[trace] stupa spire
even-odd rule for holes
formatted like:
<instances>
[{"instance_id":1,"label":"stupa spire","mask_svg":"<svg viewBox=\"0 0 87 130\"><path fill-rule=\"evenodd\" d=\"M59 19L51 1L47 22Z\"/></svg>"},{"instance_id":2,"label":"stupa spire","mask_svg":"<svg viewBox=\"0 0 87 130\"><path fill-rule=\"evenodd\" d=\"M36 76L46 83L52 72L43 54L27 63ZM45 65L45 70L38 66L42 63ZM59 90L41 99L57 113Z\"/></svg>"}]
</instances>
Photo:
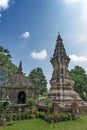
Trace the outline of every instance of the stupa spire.
<instances>
[{"instance_id":1,"label":"stupa spire","mask_svg":"<svg viewBox=\"0 0 87 130\"><path fill-rule=\"evenodd\" d=\"M53 56L52 60L54 58L58 59L56 58L61 57L59 58L63 57L67 57L68 59L66 52L66 51L64 47L62 38L60 34L58 32L57 41L56 39L56 44Z\"/></svg>"}]
</instances>

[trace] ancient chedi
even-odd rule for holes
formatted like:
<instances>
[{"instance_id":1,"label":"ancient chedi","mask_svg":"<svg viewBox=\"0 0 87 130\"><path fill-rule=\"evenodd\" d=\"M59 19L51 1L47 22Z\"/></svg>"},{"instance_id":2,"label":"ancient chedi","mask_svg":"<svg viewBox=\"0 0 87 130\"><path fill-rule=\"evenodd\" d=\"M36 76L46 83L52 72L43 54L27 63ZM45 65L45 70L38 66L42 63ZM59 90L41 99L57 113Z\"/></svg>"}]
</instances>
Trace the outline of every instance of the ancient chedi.
<instances>
[{"instance_id":1,"label":"ancient chedi","mask_svg":"<svg viewBox=\"0 0 87 130\"><path fill-rule=\"evenodd\" d=\"M35 86L35 84L27 77L23 74L22 69L22 62L20 62L19 67L17 73L10 77L8 81L4 84L2 88L4 89L4 91L3 89L4 93L2 97L2 99L8 97L9 97L10 102L11 100L12 105L19 104L26 104L28 99L31 98L36 98L34 99L38 98L39 94L39 88Z\"/></svg>"},{"instance_id":2,"label":"ancient chedi","mask_svg":"<svg viewBox=\"0 0 87 130\"><path fill-rule=\"evenodd\" d=\"M50 61L51 61L51 63L53 67L53 72L52 77L50 81L51 86L49 94L49 97L54 101L61 107L64 107L68 105L72 104L73 101L74 103L74 101L79 103L80 102L83 100L78 96L80 95L76 93L73 89L74 82L71 78L69 74L68 67L68 66L70 59L67 55L64 47L62 38L61 37L59 33L56 41L57 42L55 48L53 56Z\"/></svg>"}]
</instances>

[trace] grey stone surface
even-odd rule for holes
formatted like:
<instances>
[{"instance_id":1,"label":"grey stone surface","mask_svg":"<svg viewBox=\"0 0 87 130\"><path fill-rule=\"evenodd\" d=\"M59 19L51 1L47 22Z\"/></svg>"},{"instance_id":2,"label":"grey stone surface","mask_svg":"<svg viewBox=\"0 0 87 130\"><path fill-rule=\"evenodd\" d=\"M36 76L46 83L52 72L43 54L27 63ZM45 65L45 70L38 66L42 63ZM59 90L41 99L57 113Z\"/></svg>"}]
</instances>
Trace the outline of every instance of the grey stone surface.
<instances>
[{"instance_id":1,"label":"grey stone surface","mask_svg":"<svg viewBox=\"0 0 87 130\"><path fill-rule=\"evenodd\" d=\"M79 113L79 109L77 104L74 102L73 102L71 106L72 118L74 120L80 117Z\"/></svg>"},{"instance_id":2,"label":"grey stone surface","mask_svg":"<svg viewBox=\"0 0 87 130\"><path fill-rule=\"evenodd\" d=\"M68 65L70 61L70 59L68 55L67 57L66 51L64 47L62 38L61 37L59 33L56 41L56 44L53 56L50 61L53 67L53 72L52 77L50 81L51 86L50 91L48 95L48 97L49 97L62 108L66 107L71 106L72 102L74 101L79 103L80 104L82 100L79 95L79 94L74 91L73 88L74 82L71 78L69 74Z\"/></svg>"},{"instance_id":3,"label":"grey stone surface","mask_svg":"<svg viewBox=\"0 0 87 130\"><path fill-rule=\"evenodd\" d=\"M22 62L20 62L18 70L18 72L9 78L9 80L3 85L4 93L2 98L4 98L8 96L10 100L13 105L16 104L26 104L28 99L31 98L36 98L34 99L38 98L39 94L39 88L38 86L34 86L36 85L27 77L23 74L22 69Z\"/></svg>"}]
</instances>

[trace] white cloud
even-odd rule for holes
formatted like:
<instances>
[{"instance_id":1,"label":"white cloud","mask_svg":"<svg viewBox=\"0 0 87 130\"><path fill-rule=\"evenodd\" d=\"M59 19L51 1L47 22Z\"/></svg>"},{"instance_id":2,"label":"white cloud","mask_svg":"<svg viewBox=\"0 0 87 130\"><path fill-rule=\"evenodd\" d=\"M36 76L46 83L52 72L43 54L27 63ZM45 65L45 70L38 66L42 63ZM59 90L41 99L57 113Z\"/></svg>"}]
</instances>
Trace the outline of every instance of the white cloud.
<instances>
[{"instance_id":1,"label":"white cloud","mask_svg":"<svg viewBox=\"0 0 87 130\"><path fill-rule=\"evenodd\" d=\"M87 41L87 37L86 34L78 34L77 37L79 43L83 43L83 42Z\"/></svg>"},{"instance_id":2,"label":"white cloud","mask_svg":"<svg viewBox=\"0 0 87 130\"><path fill-rule=\"evenodd\" d=\"M14 3L14 0L0 0L0 19L2 16L2 12L7 9L9 8L10 3Z\"/></svg>"},{"instance_id":3,"label":"white cloud","mask_svg":"<svg viewBox=\"0 0 87 130\"><path fill-rule=\"evenodd\" d=\"M70 22L70 27L72 30L73 37L74 43L83 43L81 44L85 43L86 45L87 41L87 0L63 0L64 3L68 9L68 14L71 15L72 18Z\"/></svg>"},{"instance_id":4,"label":"white cloud","mask_svg":"<svg viewBox=\"0 0 87 130\"><path fill-rule=\"evenodd\" d=\"M8 8L9 6L9 4L10 0L0 0L0 10L4 10Z\"/></svg>"},{"instance_id":5,"label":"white cloud","mask_svg":"<svg viewBox=\"0 0 87 130\"><path fill-rule=\"evenodd\" d=\"M81 0L64 0L64 3L69 4L76 3L80 1Z\"/></svg>"},{"instance_id":6,"label":"white cloud","mask_svg":"<svg viewBox=\"0 0 87 130\"><path fill-rule=\"evenodd\" d=\"M31 57L35 59L42 60L46 59L47 55L47 52L44 48L43 50L39 52L35 51L34 50L31 54Z\"/></svg>"},{"instance_id":7,"label":"white cloud","mask_svg":"<svg viewBox=\"0 0 87 130\"><path fill-rule=\"evenodd\" d=\"M26 31L25 33L20 36L24 38L26 39L30 37L30 33Z\"/></svg>"},{"instance_id":8,"label":"white cloud","mask_svg":"<svg viewBox=\"0 0 87 130\"><path fill-rule=\"evenodd\" d=\"M73 55L69 55L70 58L72 62L87 62L87 58L82 56L76 56L74 53Z\"/></svg>"}]
</instances>

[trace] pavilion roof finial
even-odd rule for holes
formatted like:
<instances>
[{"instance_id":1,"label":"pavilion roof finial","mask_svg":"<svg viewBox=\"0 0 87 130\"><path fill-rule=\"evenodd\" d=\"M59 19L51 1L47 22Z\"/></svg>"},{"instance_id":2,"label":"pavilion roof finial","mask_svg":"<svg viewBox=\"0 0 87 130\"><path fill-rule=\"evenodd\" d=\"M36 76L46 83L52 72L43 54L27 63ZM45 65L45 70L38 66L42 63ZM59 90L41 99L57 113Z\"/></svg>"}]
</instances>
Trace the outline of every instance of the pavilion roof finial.
<instances>
[{"instance_id":1,"label":"pavilion roof finial","mask_svg":"<svg viewBox=\"0 0 87 130\"><path fill-rule=\"evenodd\" d=\"M18 72L19 74L23 74L22 69L22 62L21 60L18 68Z\"/></svg>"}]
</instances>

